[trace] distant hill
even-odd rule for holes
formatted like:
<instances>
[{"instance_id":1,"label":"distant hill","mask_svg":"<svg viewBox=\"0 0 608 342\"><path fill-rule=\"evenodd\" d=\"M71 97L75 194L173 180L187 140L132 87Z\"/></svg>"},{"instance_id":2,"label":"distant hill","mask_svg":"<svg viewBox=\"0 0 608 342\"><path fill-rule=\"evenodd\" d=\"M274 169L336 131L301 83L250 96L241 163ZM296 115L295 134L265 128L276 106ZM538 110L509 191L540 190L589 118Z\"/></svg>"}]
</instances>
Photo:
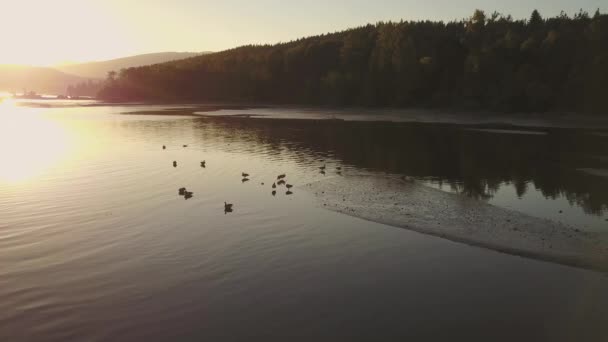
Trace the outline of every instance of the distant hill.
<instances>
[{"instance_id":1,"label":"distant hill","mask_svg":"<svg viewBox=\"0 0 608 342\"><path fill-rule=\"evenodd\" d=\"M205 53L180 52L162 52L156 53L145 54L104 61L76 64L61 66L57 66L56 69L66 73L88 78L96 78L100 79L106 77L109 71L119 71L124 68L136 67L155 64L192 57L203 54Z\"/></svg>"},{"instance_id":2,"label":"distant hill","mask_svg":"<svg viewBox=\"0 0 608 342\"><path fill-rule=\"evenodd\" d=\"M106 78L108 72L113 70L118 71L124 68L143 66L183 59L203 54L205 53L178 52L162 52L134 56L104 61L67 65L55 67L37 67L18 65L0 65L0 91L20 93L24 90L33 91L43 94L67 94L69 86L72 90L73 95L84 95L93 96L97 87L98 82Z\"/></svg>"},{"instance_id":3,"label":"distant hill","mask_svg":"<svg viewBox=\"0 0 608 342\"><path fill-rule=\"evenodd\" d=\"M13 65L0 65L0 91L13 92L21 93L25 89L44 94L64 94L68 86L74 84L83 82L87 80L86 78L68 74L51 68L43 67L36 67Z\"/></svg>"}]
</instances>

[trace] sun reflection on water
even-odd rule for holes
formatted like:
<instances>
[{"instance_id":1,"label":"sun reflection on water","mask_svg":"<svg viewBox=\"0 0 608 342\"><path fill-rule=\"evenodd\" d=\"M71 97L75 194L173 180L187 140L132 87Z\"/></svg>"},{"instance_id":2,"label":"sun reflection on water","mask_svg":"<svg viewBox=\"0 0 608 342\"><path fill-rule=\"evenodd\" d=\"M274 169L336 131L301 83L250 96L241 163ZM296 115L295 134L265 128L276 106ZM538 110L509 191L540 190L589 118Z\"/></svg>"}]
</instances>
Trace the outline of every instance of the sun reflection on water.
<instances>
[{"instance_id":1,"label":"sun reflection on water","mask_svg":"<svg viewBox=\"0 0 608 342\"><path fill-rule=\"evenodd\" d=\"M43 173L59 163L66 154L69 146L67 132L59 123L44 117L38 108L27 108L16 106L14 100L6 99L0 103L0 156L2 160L0 168L0 184L15 184L29 181Z\"/></svg>"}]
</instances>

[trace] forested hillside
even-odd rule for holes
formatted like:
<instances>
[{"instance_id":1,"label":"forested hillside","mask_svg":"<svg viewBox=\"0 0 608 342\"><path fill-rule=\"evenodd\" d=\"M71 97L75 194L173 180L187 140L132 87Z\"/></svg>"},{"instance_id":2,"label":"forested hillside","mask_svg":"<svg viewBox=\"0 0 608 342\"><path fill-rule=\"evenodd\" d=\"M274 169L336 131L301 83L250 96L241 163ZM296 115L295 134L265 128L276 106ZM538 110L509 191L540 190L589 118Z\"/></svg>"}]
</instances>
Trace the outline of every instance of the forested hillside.
<instances>
[{"instance_id":1,"label":"forested hillside","mask_svg":"<svg viewBox=\"0 0 608 342\"><path fill-rule=\"evenodd\" d=\"M505 111L566 111L608 113L608 16L596 12L592 15L582 11L573 16L563 13L559 17L544 18L535 10L527 21L495 13L491 15L476 10L471 18L456 22L385 22L275 45L248 46L173 62L124 70L110 74L98 97L107 100L211 101L237 102L419 107L440 107Z\"/></svg>"}]
</instances>

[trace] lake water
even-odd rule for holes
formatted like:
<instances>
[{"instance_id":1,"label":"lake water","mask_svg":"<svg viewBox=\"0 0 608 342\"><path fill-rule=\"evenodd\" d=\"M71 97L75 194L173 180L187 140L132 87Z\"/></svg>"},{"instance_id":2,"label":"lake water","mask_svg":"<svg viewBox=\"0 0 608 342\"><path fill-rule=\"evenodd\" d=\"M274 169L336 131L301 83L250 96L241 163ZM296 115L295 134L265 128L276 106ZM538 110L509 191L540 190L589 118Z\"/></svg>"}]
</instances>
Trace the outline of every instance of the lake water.
<instances>
[{"instance_id":1,"label":"lake water","mask_svg":"<svg viewBox=\"0 0 608 342\"><path fill-rule=\"evenodd\" d=\"M298 187L330 176L404 174L432 186L587 230L608 231L608 181L600 172L608 168L608 137L602 129L528 128L448 124L240 118L118 115L126 111L157 109L148 107L89 107L35 108L14 106L6 102L0 105L0 341L53 341L188 340L241 341L249 340L354 341L451 339L544 341L608 340L608 278L605 274L507 255L346 216L320 208L313 196ZM292 196L281 186L273 197L271 184L281 172L294 187ZM191 200L177 194L182 186L193 192ZM224 212L224 201L235 204L233 213ZM317 169L325 163L330 171L324 176ZM250 173L249 182L242 182L241 172ZM343 167L342 175L335 174L335 166Z\"/></svg>"}]
</instances>

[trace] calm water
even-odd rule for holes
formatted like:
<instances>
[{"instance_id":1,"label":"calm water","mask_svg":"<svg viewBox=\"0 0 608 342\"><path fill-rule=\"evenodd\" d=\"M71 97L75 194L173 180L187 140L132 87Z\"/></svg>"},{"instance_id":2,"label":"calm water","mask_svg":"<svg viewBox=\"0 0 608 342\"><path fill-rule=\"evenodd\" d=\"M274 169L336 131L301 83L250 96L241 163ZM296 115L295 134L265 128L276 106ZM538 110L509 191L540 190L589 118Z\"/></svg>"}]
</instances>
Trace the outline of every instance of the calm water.
<instances>
[{"instance_id":1,"label":"calm water","mask_svg":"<svg viewBox=\"0 0 608 342\"><path fill-rule=\"evenodd\" d=\"M226 341L269 340L335 341L464 338L475 340L604 340L608 338L608 277L602 274L501 254L333 213L318 207L313 197L296 186L323 179L316 168L323 163L344 166L344 177L356 174L405 174L442 189L591 230L607 230L608 180L586 174L578 169L608 170L608 138L598 130L534 129L537 134L515 134L501 128L424 124L222 118L205 118L116 115L134 107L28 108L0 105L0 340L219 340ZM270 185L278 173L287 173L289 182L297 187L289 197L281 187L274 197ZM177 196L180 186L194 192L190 200ZM223 201L234 203L234 213L224 213ZM249 182L242 183L242 171L252 174Z\"/></svg>"}]
</instances>

